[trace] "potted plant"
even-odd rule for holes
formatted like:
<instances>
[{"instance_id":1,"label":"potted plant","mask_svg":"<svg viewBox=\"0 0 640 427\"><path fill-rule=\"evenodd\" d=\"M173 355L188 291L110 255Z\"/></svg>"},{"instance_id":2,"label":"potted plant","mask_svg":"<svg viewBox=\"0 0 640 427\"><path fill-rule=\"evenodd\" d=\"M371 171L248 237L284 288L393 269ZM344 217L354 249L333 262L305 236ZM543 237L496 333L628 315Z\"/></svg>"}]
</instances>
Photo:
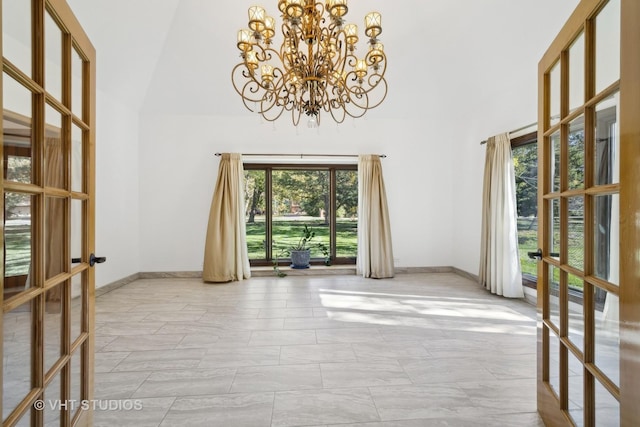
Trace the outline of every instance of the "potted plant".
<instances>
[{"instance_id":1,"label":"potted plant","mask_svg":"<svg viewBox=\"0 0 640 427\"><path fill-rule=\"evenodd\" d=\"M298 243L290 248L290 255L292 262L291 267L297 269L305 269L310 267L310 251L309 242L315 237L315 233L305 223L302 235L299 240Z\"/></svg>"}]
</instances>

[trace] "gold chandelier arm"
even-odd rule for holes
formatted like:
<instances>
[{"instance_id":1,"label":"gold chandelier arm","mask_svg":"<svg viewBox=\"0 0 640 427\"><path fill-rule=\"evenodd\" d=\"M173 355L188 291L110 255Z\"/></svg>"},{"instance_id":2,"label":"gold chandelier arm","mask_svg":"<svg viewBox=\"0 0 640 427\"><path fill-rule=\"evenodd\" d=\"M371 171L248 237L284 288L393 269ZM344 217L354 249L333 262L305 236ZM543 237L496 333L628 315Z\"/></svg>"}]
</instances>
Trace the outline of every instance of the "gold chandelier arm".
<instances>
[{"instance_id":1,"label":"gold chandelier arm","mask_svg":"<svg viewBox=\"0 0 640 427\"><path fill-rule=\"evenodd\" d=\"M378 12L371 12L365 19L365 35L370 38L367 51L359 55L355 46L358 40L357 28L354 24L344 25L347 10L347 0L279 0L278 7L282 15L281 29L283 40L279 47L272 47L275 25L274 19L266 14L265 10L258 6L250 8L249 30L239 30L237 47L241 50L242 61L232 69L232 83L248 111L256 111L268 121L277 120L286 111L291 111L293 123L297 125L303 114L309 117L311 123L319 123L322 112L329 113L337 123L342 123L346 117L361 117L369 110L378 106L386 99L388 87L385 77L387 63L383 45L377 38L382 31L381 16Z\"/></svg>"}]
</instances>

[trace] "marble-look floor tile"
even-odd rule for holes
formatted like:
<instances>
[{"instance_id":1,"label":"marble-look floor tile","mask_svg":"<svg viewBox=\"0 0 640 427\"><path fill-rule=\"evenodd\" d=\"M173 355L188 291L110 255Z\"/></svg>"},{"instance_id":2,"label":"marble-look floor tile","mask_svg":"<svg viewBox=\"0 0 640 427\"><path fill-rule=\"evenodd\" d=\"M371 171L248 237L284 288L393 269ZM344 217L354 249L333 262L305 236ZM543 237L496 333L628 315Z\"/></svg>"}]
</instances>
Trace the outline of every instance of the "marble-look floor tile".
<instances>
[{"instance_id":1,"label":"marble-look floor tile","mask_svg":"<svg viewBox=\"0 0 640 427\"><path fill-rule=\"evenodd\" d=\"M316 331L312 330L297 330L295 331L253 331L250 338L248 346L252 346L293 345L314 344L317 342L316 337Z\"/></svg>"},{"instance_id":2,"label":"marble-look floor tile","mask_svg":"<svg viewBox=\"0 0 640 427\"><path fill-rule=\"evenodd\" d=\"M144 316L144 321L151 321L174 322L195 322L200 320L200 318L207 312L204 310L194 310L190 311L184 310L183 311L165 312L155 312L147 313L145 317Z\"/></svg>"},{"instance_id":3,"label":"marble-look floor tile","mask_svg":"<svg viewBox=\"0 0 640 427\"><path fill-rule=\"evenodd\" d=\"M286 365L329 362L335 363L344 362L355 362L357 359L351 345L347 344L313 344L311 345L298 345L282 346L280 356L280 365Z\"/></svg>"},{"instance_id":4,"label":"marble-look floor tile","mask_svg":"<svg viewBox=\"0 0 640 427\"><path fill-rule=\"evenodd\" d=\"M133 399L133 410L126 409L118 410L102 410L98 409L94 411L93 427L158 427L176 398L173 397L169 398L155 398ZM140 405L141 409L134 409L139 407Z\"/></svg>"},{"instance_id":5,"label":"marble-look floor tile","mask_svg":"<svg viewBox=\"0 0 640 427\"><path fill-rule=\"evenodd\" d=\"M306 365L276 366L248 367L238 368L231 389L231 393L244 392L279 391L305 390L308 389L321 389L323 384L319 367L316 363Z\"/></svg>"},{"instance_id":6,"label":"marble-look floor tile","mask_svg":"<svg viewBox=\"0 0 640 427\"><path fill-rule=\"evenodd\" d=\"M369 391L365 389L338 389L332 390L276 392L271 427L314 426L320 424L356 423L361 422L380 421L379 417Z\"/></svg>"},{"instance_id":7,"label":"marble-look floor tile","mask_svg":"<svg viewBox=\"0 0 640 427\"><path fill-rule=\"evenodd\" d=\"M199 365L206 353L206 349L181 349L177 350L170 350L160 351L156 350L150 351L139 351L133 352L128 356L113 369L114 372L133 371L154 371L166 369L182 369L195 368Z\"/></svg>"},{"instance_id":8,"label":"marble-look floor tile","mask_svg":"<svg viewBox=\"0 0 640 427\"><path fill-rule=\"evenodd\" d=\"M347 387L350 388L392 385L404 385L411 384L411 380L397 362L395 363L374 363L352 362L350 363L323 363L320 365L322 374L323 385L326 389Z\"/></svg>"},{"instance_id":9,"label":"marble-look floor tile","mask_svg":"<svg viewBox=\"0 0 640 427\"><path fill-rule=\"evenodd\" d=\"M178 370L168 370L152 372L149 376L133 394L133 398L152 397L189 396L221 394L228 393L237 370L228 368L229 369L214 369L210 370L202 369Z\"/></svg>"},{"instance_id":10,"label":"marble-look floor tile","mask_svg":"<svg viewBox=\"0 0 640 427\"><path fill-rule=\"evenodd\" d=\"M102 347L100 351L139 351L162 350L170 350L175 348L184 337L184 335L173 334L175 335L138 335L118 336L110 342Z\"/></svg>"},{"instance_id":11,"label":"marble-look floor tile","mask_svg":"<svg viewBox=\"0 0 640 427\"><path fill-rule=\"evenodd\" d=\"M326 427L545 427L544 424L538 414L534 413L519 413L511 414L482 416L481 418L457 417L422 419L399 420L368 423L348 424L330 425Z\"/></svg>"},{"instance_id":12,"label":"marble-look floor tile","mask_svg":"<svg viewBox=\"0 0 640 427\"><path fill-rule=\"evenodd\" d=\"M537 410L536 399L537 394L536 389L536 379L516 379L514 380L499 380L471 383L459 383L460 388L467 394L474 405L482 408L488 414L503 412L505 407L509 408L510 412L517 413L535 412Z\"/></svg>"},{"instance_id":13,"label":"marble-look floor tile","mask_svg":"<svg viewBox=\"0 0 640 427\"><path fill-rule=\"evenodd\" d=\"M96 329L96 334L101 335L114 335L119 336L152 334L159 330L163 326L166 324L164 322L140 321L135 323L123 322L109 322Z\"/></svg>"},{"instance_id":14,"label":"marble-look floor tile","mask_svg":"<svg viewBox=\"0 0 640 427\"><path fill-rule=\"evenodd\" d=\"M186 397L177 398L166 415L161 426L166 427L176 427L180 426L191 427L224 427L228 426L239 427L270 427L274 398L274 393L249 393L247 394L232 394L192 398Z\"/></svg>"},{"instance_id":15,"label":"marble-look floor tile","mask_svg":"<svg viewBox=\"0 0 640 427\"><path fill-rule=\"evenodd\" d=\"M471 377L476 381L488 381L495 380L495 376L481 365L477 363L476 355L464 358L456 357L436 359L431 358L425 359L403 359L399 361L404 370L414 384L422 384L453 383L463 381L468 381Z\"/></svg>"},{"instance_id":16,"label":"marble-look floor tile","mask_svg":"<svg viewBox=\"0 0 640 427\"><path fill-rule=\"evenodd\" d=\"M280 350L280 346L264 346L260 347L239 347L217 348L208 349L197 368L208 369L224 367L266 366L279 364Z\"/></svg>"},{"instance_id":17,"label":"marble-look floor tile","mask_svg":"<svg viewBox=\"0 0 640 427\"><path fill-rule=\"evenodd\" d=\"M258 318L311 318L314 316L312 308L274 308L272 309L261 309L258 315Z\"/></svg>"},{"instance_id":18,"label":"marble-look floor tile","mask_svg":"<svg viewBox=\"0 0 640 427\"><path fill-rule=\"evenodd\" d=\"M131 353L129 352L95 352L95 372L110 372L123 360Z\"/></svg>"},{"instance_id":19,"label":"marble-look floor tile","mask_svg":"<svg viewBox=\"0 0 640 427\"><path fill-rule=\"evenodd\" d=\"M427 385L425 386L408 386L374 387L369 389L378 411L382 420L395 420L429 418L453 418L473 415L475 409L473 404L465 392L456 386L440 385Z\"/></svg>"},{"instance_id":20,"label":"marble-look floor tile","mask_svg":"<svg viewBox=\"0 0 640 427\"><path fill-rule=\"evenodd\" d=\"M317 342L321 344L334 343L367 343L383 342L383 338L377 328L344 328L342 329L322 329L316 330Z\"/></svg>"},{"instance_id":21,"label":"marble-look floor tile","mask_svg":"<svg viewBox=\"0 0 640 427\"><path fill-rule=\"evenodd\" d=\"M490 372L497 378L506 380L523 378L534 379L537 377L537 368L534 356L525 354L509 355L498 355L495 357L483 359L478 363Z\"/></svg>"},{"instance_id":22,"label":"marble-look floor tile","mask_svg":"<svg viewBox=\"0 0 640 427\"><path fill-rule=\"evenodd\" d=\"M233 427L239 426L386 427L476 426L543 427L535 411L536 309L525 303L492 296L472 282L452 273L402 274L391 280L371 280L356 276L266 277L219 285L205 284L199 279L140 279L96 298L96 398L140 399L146 406L136 413L119 411L96 413L95 425L117 427L131 425L153 426L194 425ZM484 354L489 347L501 350L490 359L478 359L476 354Z\"/></svg>"},{"instance_id":23,"label":"marble-look floor tile","mask_svg":"<svg viewBox=\"0 0 640 427\"><path fill-rule=\"evenodd\" d=\"M131 397L138 388L149 376L150 372L141 371L139 372L113 372L95 373L94 377L95 391L95 398L104 400L111 399L126 399Z\"/></svg>"},{"instance_id":24,"label":"marble-look floor tile","mask_svg":"<svg viewBox=\"0 0 640 427\"><path fill-rule=\"evenodd\" d=\"M359 361L367 362L372 361L397 360L399 359L414 358L420 359L429 357L429 354L421 343L408 341L401 344L393 343L356 343L351 345Z\"/></svg>"}]
</instances>

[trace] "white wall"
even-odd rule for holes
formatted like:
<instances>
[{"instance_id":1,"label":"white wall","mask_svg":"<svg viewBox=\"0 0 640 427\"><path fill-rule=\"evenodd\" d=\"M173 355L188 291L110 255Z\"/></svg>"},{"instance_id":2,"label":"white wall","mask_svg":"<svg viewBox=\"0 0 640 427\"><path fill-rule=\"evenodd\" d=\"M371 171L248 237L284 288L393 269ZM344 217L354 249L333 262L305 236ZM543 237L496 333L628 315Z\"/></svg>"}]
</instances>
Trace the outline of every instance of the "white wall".
<instances>
[{"instance_id":1,"label":"white wall","mask_svg":"<svg viewBox=\"0 0 640 427\"><path fill-rule=\"evenodd\" d=\"M467 113L461 119L461 128L456 137L456 154L452 159L454 167L460 172L454 175L454 215L453 252L452 265L473 274L478 274L480 251L480 234L485 147L479 143L493 135L526 126L537 121L537 64L577 4L577 0L554 3L554 14L538 9L528 11L520 21L506 22L504 26L485 29L489 38L502 46L499 50L487 51L475 64L476 74L473 79L473 96L468 97ZM541 25L520 26L524 22L537 22ZM470 49L483 49L470 41ZM543 12L545 16L535 16Z\"/></svg>"},{"instance_id":2,"label":"white wall","mask_svg":"<svg viewBox=\"0 0 640 427\"><path fill-rule=\"evenodd\" d=\"M138 142L139 137L137 112L102 91L97 92L96 157L96 256L107 256L107 263L96 265L96 288L140 271L140 243L139 224L140 220L138 171L139 167Z\"/></svg>"},{"instance_id":3,"label":"white wall","mask_svg":"<svg viewBox=\"0 0 640 427\"><path fill-rule=\"evenodd\" d=\"M143 114L141 118L140 198L141 230L141 271L199 271L202 267L204 241L213 189L216 181L219 160L214 152L277 153L335 153L339 154L384 153L383 168L390 209L395 256L400 266L451 265L451 170L447 160L451 155L451 145L440 143L444 138L424 138L422 127L429 123L406 120L363 120L345 123L338 128L332 124L323 125L318 132L302 126L298 131L288 122L278 123L274 131L273 124L260 124L258 117L249 116L177 115Z\"/></svg>"},{"instance_id":4,"label":"white wall","mask_svg":"<svg viewBox=\"0 0 640 427\"><path fill-rule=\"evenodd\" d=\"M452 265L473 273L477 272L484 149L478 142L488 136L536 121L536 63L579 0L542 0L515 4L512 0L411 2L417 14L381 6L385 17L385 43L389 57L389 95L385 103L365 119L339 126L324 122L319 135L305 128L297 132L285 118L273 128L244 112L228 78L237 57L234 28L241 27L247 7L235 2L222 3L225 13L213 13L212 6L199 0L175 0L150 20L142 6L122 20L120 11L110 15L111 3L101 2L99 9L73 1L98 52L98 87L106 92L98 96L98 175L97 252L110 260L98 269L98 286L139 271L200 271L208 214L219 161L214 152L338 153L351 154L380 152L390 156L383 161L397 266L431 266ZM140 19L157 23L141 32L153 34L138 45L126 41L139 39L136 33ZM141 64L132 60L124 77L121 56L140 59L139 51L158 53ZM112 38L107 22L122 22L120 37ZM419 50L406 41L420 29Z\"/></svg>"}]
</instances>

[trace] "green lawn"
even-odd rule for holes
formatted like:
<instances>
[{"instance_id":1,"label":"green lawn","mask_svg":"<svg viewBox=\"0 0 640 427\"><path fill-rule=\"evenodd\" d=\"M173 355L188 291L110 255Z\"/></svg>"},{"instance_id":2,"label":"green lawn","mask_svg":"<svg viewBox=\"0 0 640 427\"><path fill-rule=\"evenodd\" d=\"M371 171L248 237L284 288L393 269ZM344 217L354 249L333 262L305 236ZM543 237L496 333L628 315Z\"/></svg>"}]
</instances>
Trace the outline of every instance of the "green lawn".
<instances>
[{"instance_id":1,"label":"green lawn","mask_svg":"<svg viewBox=\"0 0 640 427\"><path fill-rule=\"evenodd\" d=\"M519 251L522 273L531 275L537 277L537 261L529 259L527 252L536 252L538 248L537 229L537 218L532 223L532 218L518 218L518 237ZM569 261L571 265L580 269L584 268L582 264L583 256L583 227L581 223L577 222L575 223L570 223L569 242ZM582 290L583 286L582 280L575 276L569 275L568 282L571 288ZM554 281L559 284L559 269L554 268ZM556 235L556 239L560 238Z\"/></svg>"},{"instance_id":2,"label":"green lawn","mask_svg":"<svg viewBox=\"0 0 640 427\"><path fill-rule=\"evenodd\" d=\"M31 228L30 224L11 225L8 220L5 229L5 251L6 255L5 268L5 277L9 277L19 275L23 275L28 273L31 259L31 250L30 246Z\"/></svg>"},{"instance_id":3,"label":"green lawn","mask_svg":"<svg viewBox=\"0 0 640 427\"><path fill-rule=\"evenodd\" d=\"M315 236L311 242L311 258L323 258L323 253L314 243L322 243L329 247L329 226L321 219L285 220L273 222L273 254L280 254L280 258L289 258L288 249L299 241L305 224L315 232ZM336 226L336 256L341 257L355 257L357 252L357 220L338 219ZM255 222L246 224L247 245L250 259L265 259L265 224L263 218L258 217Z\"/></svg>"}]
</instances>

